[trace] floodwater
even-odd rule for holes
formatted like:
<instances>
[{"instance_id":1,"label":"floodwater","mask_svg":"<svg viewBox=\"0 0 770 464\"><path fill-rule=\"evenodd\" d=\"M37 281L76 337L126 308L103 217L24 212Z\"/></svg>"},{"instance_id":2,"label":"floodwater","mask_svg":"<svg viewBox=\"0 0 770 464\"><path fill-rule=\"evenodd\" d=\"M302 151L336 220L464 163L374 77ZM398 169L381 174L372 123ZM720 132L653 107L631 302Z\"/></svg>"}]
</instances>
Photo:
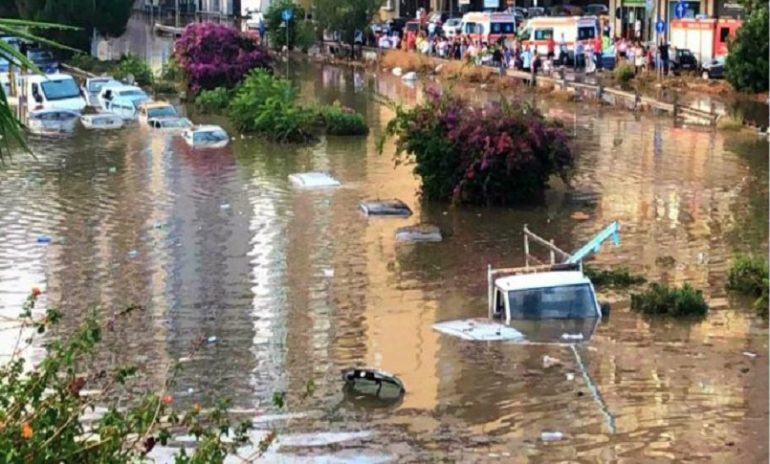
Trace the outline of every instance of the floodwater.
<instances>
[{"instance_id":1,"label":"floodwater","mask_svg":"<svg viewBox=\"0 0 770 464\"><path fill-rule=\"evenodd\" d=\"M292 63L289 70L303 97L328 103L338 100L364 113L373 131L365 138L329 138L309 147L282 146L236 136L230 148L210 154L191 153L176 140L134 126L112 133L79 132L71 138L31 138L36 159L20 153L0 169L0 315L15 316L30 287L45 288L44 302L65 312L64 330L69 330L94 306L106 318L132 303L145 306L107 333L98 364L139 363L144 387L159 391L173 366L199 338L217 337L186 362L172 392L181 405L230 397L236 409L259 420L277 412L270 402L275 391L287 392L287 411L299 417L278 425L286 446L268 460L288 462L374 462L764 462L768 453L768 333L765 323L753 316L750 302L729 298L723 287L729 259L737 252L767 253L768 193L767 143L748 135L729 135L698 128L674 127L672 120L585 105L539 103L543 111L562 119L573 136L579 163L570 188L555 187L544 204L518 208L460 208L421 202L409 166L393 167L391 142L380 156L374 147L393 111L373 99L375 91L409 104L422 94L391 76L372 77L329 66ZM615 292L600 295L614 304L612 314L574 354L569 347L476 343L441 335L432 329L434 322L486 315L486 267L523 264L523 225L571 250L613 219L622 223L621 247L605 246L594 260L599 265L625 265L657 282L689 283L704 291L712 309L703 322L649 321L629 311L627 294ZM340 370L353 365L375 366L399 375L408 390L401 403L381 408L352 403L341 394ZM397 197L414 210L412 218L366 219L357 208L361 199ZM320 192L294 190L286 176L306 170L327 170L342 182L342 188ZM440 243L405 244L394 241L395 228L420 222L438 224L446 238ZM543 430L564 433L561 441L542 442ZM562 363L545 369L543 356L558 358ZM324 432L359 432L338 440ZM302 398L310 379L317 389L309 398ZM36 243L41 234L51 237L51 244Z\"/></svg>"}]
</instances>

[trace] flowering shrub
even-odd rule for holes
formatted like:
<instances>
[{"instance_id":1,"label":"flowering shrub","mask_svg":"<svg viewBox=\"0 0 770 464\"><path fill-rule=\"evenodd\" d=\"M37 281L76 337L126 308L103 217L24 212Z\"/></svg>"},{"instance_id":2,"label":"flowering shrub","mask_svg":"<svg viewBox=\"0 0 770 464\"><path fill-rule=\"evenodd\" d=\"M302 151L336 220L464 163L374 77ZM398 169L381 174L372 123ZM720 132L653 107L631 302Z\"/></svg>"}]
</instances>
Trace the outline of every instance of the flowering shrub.
<instances>
[{"instance_id":1,"label":"flowering shrub","mask_svg":"<svg viewBox=\"0 0 770 464\"><path fill-rule=\"evenodd\" d=\"M250 70L257 68L268 69L271 63L267 50L258 45L253 39L232 28L217 23L206 22L189 24L174 45L174 58L179 67L184 71L190 89L194 94L204 89L213 89L217 87L233 88Z\"/></svg>"},{"instance_id":2,"label":"flowering shrub","mask_svg":"<svg viewBox=\"0 0 770 464\"><path fill-rule=\"evenodd\" d=\"M12 357L0 366L0 448L3 462L16 463L70 462L75 463L142 462L157 444L165 445L175 434L190 434L196 438L191 450L179 449L174 457L177 463L222 463L225 457L236 452L236 448L250 442L248 434L253 425L247 421L236 425L232 423L226 411L227 403L223 401L207 411L195 403L187 412L173 408L174 399L168 392L174 385L174 375L178 370L178 364L161 392L140 393L127 383L137 372L136 366L121 365L108 370L99 370L91 368L104 332L114 330L120 319L131 317L139 307L131 306L122 311L113 319L101 325L92 312L81 327L70 337L52 337L47 339L45 359L34 365L27 365L20 353L33 339L18 339ZM24 304L18 326L42 335L52 329L62 317L61 313L50 309L39 317L32 315L41 291L34 287ZM263 454L276 435L270 433L257 444L259 454ZM104 413L90 418L85 417L97 407L103 407ZM132 395L128 402L121 396Z\"/></svg>"},{"instance_id":3,"label":"flowering shrub","mask_svg":"<svg viewBox=\"0 0 770 464\"><path fill-rule=\"evenodd\" d=\"M425 102L410 109L396 107L396 117L387 124L385 135L378 146L381 151L386 137L394 137L396 141L396 163L415 162L414 172L422 179L422 195L429 200L451 200L458 203L485 204L511 204L540 198L545 190L550 176L558 175L565 179L574 163L574 157L568 145L566 134L557 122L547 120L534 108L505 101L496 106L474 107L460 97L428 91Z\"/></svg>"}]
</instances>

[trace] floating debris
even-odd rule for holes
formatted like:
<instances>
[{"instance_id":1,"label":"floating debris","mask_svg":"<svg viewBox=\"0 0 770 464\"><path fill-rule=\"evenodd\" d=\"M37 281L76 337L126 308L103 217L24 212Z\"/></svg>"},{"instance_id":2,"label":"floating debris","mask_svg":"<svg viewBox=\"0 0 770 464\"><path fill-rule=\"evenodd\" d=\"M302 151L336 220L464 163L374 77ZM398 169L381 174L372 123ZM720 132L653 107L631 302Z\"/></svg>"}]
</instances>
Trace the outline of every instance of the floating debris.
<instances>
[{"instance_id":1,"label":"floating debris","mask_svg":"<svg viewBox=\"0 0 770 464\"><path fill-rule=\"evenodd\" d=\"M294 186L302 188L313 188L336 187L341 185L339 181L327 174L322 172L308 172L304 173L298 173L289 175L289 180Z\"/></svg>"},{"instance_id":2,"label":"floating debris","mask_svg":"<svg viewBox=\"0 0 770 464\"><path fill-rule=\"evenodd\" d=\"M397 377L389 373L375 369L367 368L350 368L342 371L342 378L345 383L345 388L348 393L376 398L380 400L389 401L398 400L405 393L405 389L401 380Z\"/></svg>"},{"instance_id":3,"label":"floating debris","mask_svg":"<svg viewBox=\"0 0 770 464\"><path fill-rule=\"evenodd\" d=\"M220 209L225 210L230 209L230 204L225 203L220 205Z\"/></svg>"},{"instance_id":4,"label":"floating debris","mask_svg":"<svg viewBox=\"0 0 770 464\"><path fill-rule=\"evenodd\" d=\"M216 336L211 336L207 338L207 343L212 344L217 343L218 339Z\"/></svg>"},{"instance_id":5,"label":"floating debris","mask_svg":"<svg viewBox=\"0 0 770 464\"><path fill-rule=\"evenodd\" d=\"M139 254L140 253L136 250L130 250L128 253L128 257L130 258L134 258L138 256Z\"/></svg>"},{"instance_id":6,"label":"floating debris","mask_svg":"<svg viewBox=\"0 0 770 464\"><path fill-rule=\"evenodd\" d=\"M556 365L561 364L561 362L559 359L545 355L543 358L543 367L545 368L549 368Z\"/></svg>"},{"instance_id":7,"label":"floating debris","mask_svg":"<svg viewBox=\"0 0 770 464\"><path fill-rule=\"evenodd\" d=\"M412 72L408 72L402 76L402 80L407 81L414 81L417 79L417 75L415 72L411 71Z\"/></svg>"},{"instance_id":8,"label":"floating debris","mask_svg":"<svg viewBox=\"0 0 770 464\"><path fill-rule=\"evenodd\" d=\"M416 242L424 241L433 242L442 241L443 237L439 228L433 225L427 224L420 224L416 225L402 227L396 230L395 237L397 241Z\"/></svg>"},{"instance_id":9,"label":"floating debris","mask_svg":"<svg viewBox=\"0 0 770 464\"><path fill-rule=\"evenodd\" d=\"M117 172L117 168L115 167L110 167L108 170L109 173L115 173Z\"/></svg>"},{"instance_id":10,"label":"floating debris","mask_svg":"<svg viewBox=\"0 0 770 464\"><path fill-rule=\"evenodd\" d=\"M51 242L51 238L49 236L45 235L41 235L37 237L37 243L42 244L47 244Z\"/></svg>"},{"instance_id":11,"label":"floating debris","mask_svg":"<svg viewBox=\"0 0 770 464\"><path fill-rule=\"evenodd\" d=\"M329 278L334 277L335 274L334 269L328 268L326 269L324 269L323 272L324 277Z\"/></svg>"},{"instance_id":12,"label":"floating debris","mask_svg":"<svg viewBox=\"0 0 770 464\"><path fill-rule=\"evenodd\" d=\"M582 221L590 219L590 216L586 213L581 211L577 211L570 216L571 219L579 221Z\"/></svg>"},{"instance_id":13,"label":"floating debris","mask_svg":"<svg viewBox=\"0 0 770 464\"><path fill-rule=\"evenodd\" d=\"M396 67L392 69L392 74L396 76L401 76L403 72L401 67Z\"/></svg>"},{"instance_id":14,"label":"floating debris","mask_svg":"<svg viewBox=\"0 0 770 464\"><path fill-rule=\"evenodd\" d=\"M567 381L574 381L575 377L575 374L570 372L568 372L567 374L566 372L566 377Z\"/></svg>"},{"instance_id":15,"label":"floating debris","mask_svg":"<svg viewBox=\"0 0 770 464\"><path fill-rule=\"evenodd\" d=\"M582 333L573 334L565 333L561 336L562 341L563 340L570 341L579 341L584 339L584 337Z\"/></svg>"},{"instance_id":16,"label":"floating debris","mask_svg":"<svg viewBox=\"0 0 770 464\"><path fill-rule=\"evenodd\" d=\"M756 358L758 355L755 353L750 352L746 351L742 353L745 356L751 358Z\"/></svg>"},{"instance_id":17,"label":"floating debris","mask_svg":"<svg viewBox=\"0 0 770 464\"><path fill-rule=\"evenodd\" d=\"M368 216L410 216L412 213L411 209L402 201L397 199L389 199L385 200L366 200L360 203L361 210Z\"/></svg>"},{"instance_id":18,"label":"floating debris","mask_svg":"<svg viewBox=\"0 0 770 464\"><path fill-rule=\"evenodd\" d=\"M560 432L556 431L545 431L541 433L541 440L544 442L552 442L559 441L563 439L564 439L564 434Z\"/></svg>"}]
</instances>

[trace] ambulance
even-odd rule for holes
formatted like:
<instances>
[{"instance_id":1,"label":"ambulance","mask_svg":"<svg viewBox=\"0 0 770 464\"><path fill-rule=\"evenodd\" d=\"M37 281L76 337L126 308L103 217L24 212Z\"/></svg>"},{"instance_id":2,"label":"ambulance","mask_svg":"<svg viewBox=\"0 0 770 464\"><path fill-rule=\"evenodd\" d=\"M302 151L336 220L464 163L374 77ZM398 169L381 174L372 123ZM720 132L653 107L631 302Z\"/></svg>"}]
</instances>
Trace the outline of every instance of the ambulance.
<instances>
[{"instance_id":1,"label":"ambulance","mask_svg":"<svg viewBox=\"0 0 770 464\"><path fill-rule=\"evenodd\" d=\"M461 22L461 33L467 36L473 40L477 40L483 43L493 43L502 37L514 38L516 31L516 23L515 16L509 13L479 12L471 12L464 15Z\"/></svg>"},{"instance_id":2,"label":"ambulance","mask_svg":"<svg viewBox=\"0 0 770 464\"><path fill-rule=\"evenodd\" d=\"M555 45L554 50L556 55L563 40L568 50L574 53L575 45L579 40L586 46L601 34L598 18L594 16L570 16L568 17L538 17L530 19L519 32L518 37L523 46L535 45L538 55L547 55L547 44L549 39L553 38Z\"/></svg>"}]
</instances>

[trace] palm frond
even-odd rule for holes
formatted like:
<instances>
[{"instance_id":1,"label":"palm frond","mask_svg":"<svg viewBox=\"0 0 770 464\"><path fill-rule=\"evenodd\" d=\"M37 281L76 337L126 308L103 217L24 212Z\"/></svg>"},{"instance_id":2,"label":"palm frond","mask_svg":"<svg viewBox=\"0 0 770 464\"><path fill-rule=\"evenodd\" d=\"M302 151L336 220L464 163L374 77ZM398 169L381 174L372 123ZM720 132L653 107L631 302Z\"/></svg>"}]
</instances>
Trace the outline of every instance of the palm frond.
<instances>
[{"instance_id":1,"label":"palm frond","mask_svg":"<svg viewBox=\"0 0 770 464\"><path fill-rule=\"evenodd\" d=\"M26 20L6 18L0 18L0 28L8 27L42 29L78 30L81 29L79 27L60 24L43 22L39 22Z\"/></svg>"}]
</instances>

